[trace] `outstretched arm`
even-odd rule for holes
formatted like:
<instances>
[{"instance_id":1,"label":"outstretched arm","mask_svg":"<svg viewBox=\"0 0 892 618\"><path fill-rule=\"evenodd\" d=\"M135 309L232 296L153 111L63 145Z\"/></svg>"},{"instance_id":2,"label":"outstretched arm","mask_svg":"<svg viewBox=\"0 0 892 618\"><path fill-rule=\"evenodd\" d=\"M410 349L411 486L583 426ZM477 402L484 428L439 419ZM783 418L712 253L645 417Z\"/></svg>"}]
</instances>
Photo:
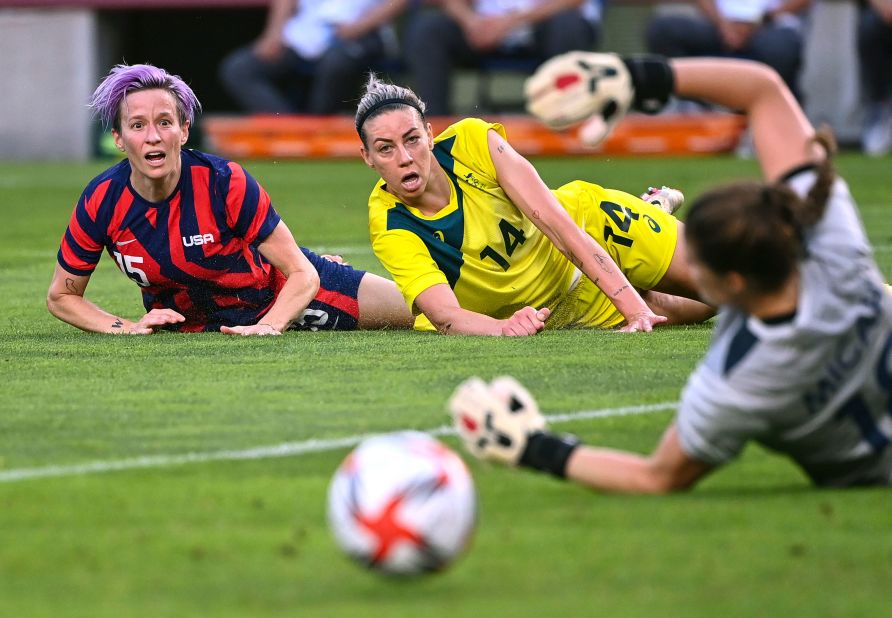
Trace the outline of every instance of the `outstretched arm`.
<instances>
[{"instance_id":1,"label":"outstretched arm","mask_svg":"<svg viewBox=\"0 0 892 618\"><path fill-rule=\"evenodd\" d=\"M254 325L249 326L221 327L221 333L237 335L278 335L285 331L309 304L318 292L320 282L318 272L300 250L289 229L284 222L280 221L274 230L258 247L259 251L273 266L283 273L287 280L269 311Z\"/></svg>"},{"instance_id":2,"label":"outstretched arm","mask_svg":"<svg viewBox=\"0 0 892 618\"><path fill-rule=\"evenodd\" d=\"M822 161L825 155L822 149L812 142L814 130L798 103L777 73L766 65L754 61L716 58L687 58L668 60L659 56L631 56L622 58L614 54L587 52L571 52L553 58L539 67L525 85L528 110L549 126L563 128L585 121L579 133L580 139L595 146L608 135L629 107L649 113L658 112L673 93L684 97L699 98L747 114L765 180L773 183L797 166Z\"/></svg>"},{"instance_id":3,"label":"outstretched arm","mask_svg":"<svg viewBox=\"0 0 892 618\"><path fill-rule=\"evenodd\" d=\"M751 61L731 59L676 59L669 61L675 77L675 93L683 97L700 98L747 114L763 176L770 182L776 181L789 171L801 165L821 161L825 155L823 150L812 142L814 130L792 93L776 72L766 65Z\"/></svg>"},{"instance_id":4,"label":"outstretched arm","mask_svg":"<svg viewBox=\"0 0 892 618\"><path fill-rule=\"evenodd\" d=\"M543 329L546 321L550 315L550 310L546 308L537 309L532 307L524 307L513 314L511 318L502 320L464 309L460 305L452 289L447 284L437 284L426 289L417 296L415 304L441 334L507 336L523 336L534 335Z\"/></svg>"},{"instance_id":5,"label":"outstretched arm","mask_svg":"<svg viewBox=\"0 0 892 618\"><path fill-rule=\"evenodd\" d=\"M561 253L583 272L613 303L626 319L625 331L651 331L654 325L664 322L665 318L655 315L606 251L576 225L539 176L533 165L505 141L496 131L490 130L488 134L489 149L500 184L514 204L551 240Z\"/></svg>"},{"instance_id":6,"label":"outstretched arm","mask_svg":"<svg viewBox=\"0 0 892 618\"><path fill-rule=\"evenodd\" d=\"M628 493L666 493L690 488L711 470L710 466L687 455L681 447L675 424L669 426L655 450L649 456L603 448L580 446L574 450L567 461L565 472L567 478L597 490Z\"/></svg>"},{"instance_id":7,"label":"outstretched arm","mask_svg":"<svg viewBox=\"0 0 892 618\"><path fill-rule=\"evenodd\" d=\"M488 384L477 378L471 378L460 384L450 399L448 405L455 426L467 449L479 458L533 469L571 480L597 490L627 493L666 493L689 488L712 470L713 466L692 458L682 449L675 425L670 425L653 453L647 456L621 451L580 445L577 439L548 432L545 419L541 414L534 398L521 384L511 377L502 376Z\"/></svg>"},{"instance_id":8,"label":"outstretched arm","mask_svg":"<svg viewBox=\"0 0 892 618\"><path fill-rule=\"evenodd\" d=\"M47 306L50 313L59 319L84 331L111 334L136 334L143 335L152 334L156 329L167 325L180 323L185 320L184 316L170 309L153 309L136 322L109 313L84 298L84 294L91 276L76 275L69 272L57 263L47 296Z\"/></svg>"}]
</instances>

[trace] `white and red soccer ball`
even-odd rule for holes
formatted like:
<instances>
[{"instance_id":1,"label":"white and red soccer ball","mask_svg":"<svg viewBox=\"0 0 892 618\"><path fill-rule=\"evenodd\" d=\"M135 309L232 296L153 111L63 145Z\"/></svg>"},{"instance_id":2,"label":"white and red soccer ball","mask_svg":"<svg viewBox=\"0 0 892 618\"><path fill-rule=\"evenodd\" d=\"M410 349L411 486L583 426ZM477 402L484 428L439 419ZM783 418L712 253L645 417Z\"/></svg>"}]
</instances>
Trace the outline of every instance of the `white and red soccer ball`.
<instances>
[{"instance_id":1,"label":"white and red soccer ball","mask_svg":"<svg viewBox=\"0 0 892 618\"><path fill-rule=\"evenodd\" d=\"M476 494L471 476L463 461L451 450L427 434L408 431L372 437L364 441L345 458L332 479L328 495L328 520L335 539L345 553L364 566L390 574L411 575L440 570L454 560L468 545L476 523Z\"/></svg>"}]
</instances>

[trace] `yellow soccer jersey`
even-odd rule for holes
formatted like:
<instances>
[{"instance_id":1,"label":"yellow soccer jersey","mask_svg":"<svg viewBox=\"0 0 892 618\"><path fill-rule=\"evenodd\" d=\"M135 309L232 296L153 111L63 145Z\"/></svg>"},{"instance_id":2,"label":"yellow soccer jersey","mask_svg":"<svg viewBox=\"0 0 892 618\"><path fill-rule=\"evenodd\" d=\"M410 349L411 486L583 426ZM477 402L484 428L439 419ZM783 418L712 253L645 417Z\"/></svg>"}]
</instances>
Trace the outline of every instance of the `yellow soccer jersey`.
<instances>
[{"instance_id":1,"label":"yellow soccer jersey","mask_svg":"<svg viewBox=\"0 0 892 618\"><path fill-rule=\"evenodd\" d=\"M398 202L386 189L382 180L376 185L369 199L370 235L375 254L391 274L412 310L417 314L415 300L422 291L436 284L449 284L463 308L504 320L524 306L550 307L570 289L576 271L550 241L508 198L499 185L489 151L487 133L491 128L506 136L502 126L469 117L451 126L435 138L434 157L450 178L452 187L449 204L434 216L426 216L416 209ZM416 329L434 330L424 315L416 318Z\"/></svg>"}]
</instances>

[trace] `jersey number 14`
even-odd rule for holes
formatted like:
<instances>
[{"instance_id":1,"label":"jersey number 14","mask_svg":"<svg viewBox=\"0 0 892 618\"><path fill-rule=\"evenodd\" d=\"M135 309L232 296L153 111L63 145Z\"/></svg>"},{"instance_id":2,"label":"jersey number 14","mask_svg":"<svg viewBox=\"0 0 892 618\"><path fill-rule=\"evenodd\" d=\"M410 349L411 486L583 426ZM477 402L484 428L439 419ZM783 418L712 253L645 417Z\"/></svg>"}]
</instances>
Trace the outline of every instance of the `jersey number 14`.
<instances>
[{"instance_id":1,"label":"jersey number 14","mask_svg":"<svg viewBox=\"0 0 892 618\"><path fill-rule=\"evenodd\" d=\"M499 227L504 241L505 253L508 257L512 256L517 247L525 243L526 239L524 231L515 227L502 218L499 222ZM480 259L490 258L494 261L505 271L509 270L510 264L506 258L492 247L487 244L480 253Z\"/></svg>"}]
</instances>

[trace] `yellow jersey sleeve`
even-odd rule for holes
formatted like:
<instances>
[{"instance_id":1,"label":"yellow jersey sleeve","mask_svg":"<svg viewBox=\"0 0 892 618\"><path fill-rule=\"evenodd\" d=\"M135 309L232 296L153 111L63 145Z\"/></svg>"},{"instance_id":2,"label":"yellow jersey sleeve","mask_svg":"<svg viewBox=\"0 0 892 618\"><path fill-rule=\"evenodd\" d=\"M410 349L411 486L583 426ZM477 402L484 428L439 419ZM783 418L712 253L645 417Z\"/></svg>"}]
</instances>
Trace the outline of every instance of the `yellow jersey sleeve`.
<instances>
[{"instance_id":1,"label":"yellow jersey sleeve","mask_svg":"<svg viewBox=\"0 0 892 618\"><path fill-rule=\"evenodd\" d=\"M450 155L453 160L460 163L460 168L473 175L461 174L462 170L454 169L460 180L473 184L476 181L491 187L498 186L497 174L490 154L488 142L488 130L495 130L502 138L507 140L507 135L503 125L496 123L490 123L478 118L465 118L451 125L436 137L435 142L439 144L445 142L450 143Z\"/></svg>"},{"instance_id":2,"label":"yellow jersey sleeve","mask_svg":"<svg viewBox=\"0 0 892 618\"><path fill-rule=\"evenodd\" d=\"M386 230L373 238L373 249L376 255L395 281L410 309L417 315L418 311L414 305L416 297L427 289L438 284L448 284L446 276L435 262L423 241L413 232L403 229Z\"/></svg>"}]
</instances>

